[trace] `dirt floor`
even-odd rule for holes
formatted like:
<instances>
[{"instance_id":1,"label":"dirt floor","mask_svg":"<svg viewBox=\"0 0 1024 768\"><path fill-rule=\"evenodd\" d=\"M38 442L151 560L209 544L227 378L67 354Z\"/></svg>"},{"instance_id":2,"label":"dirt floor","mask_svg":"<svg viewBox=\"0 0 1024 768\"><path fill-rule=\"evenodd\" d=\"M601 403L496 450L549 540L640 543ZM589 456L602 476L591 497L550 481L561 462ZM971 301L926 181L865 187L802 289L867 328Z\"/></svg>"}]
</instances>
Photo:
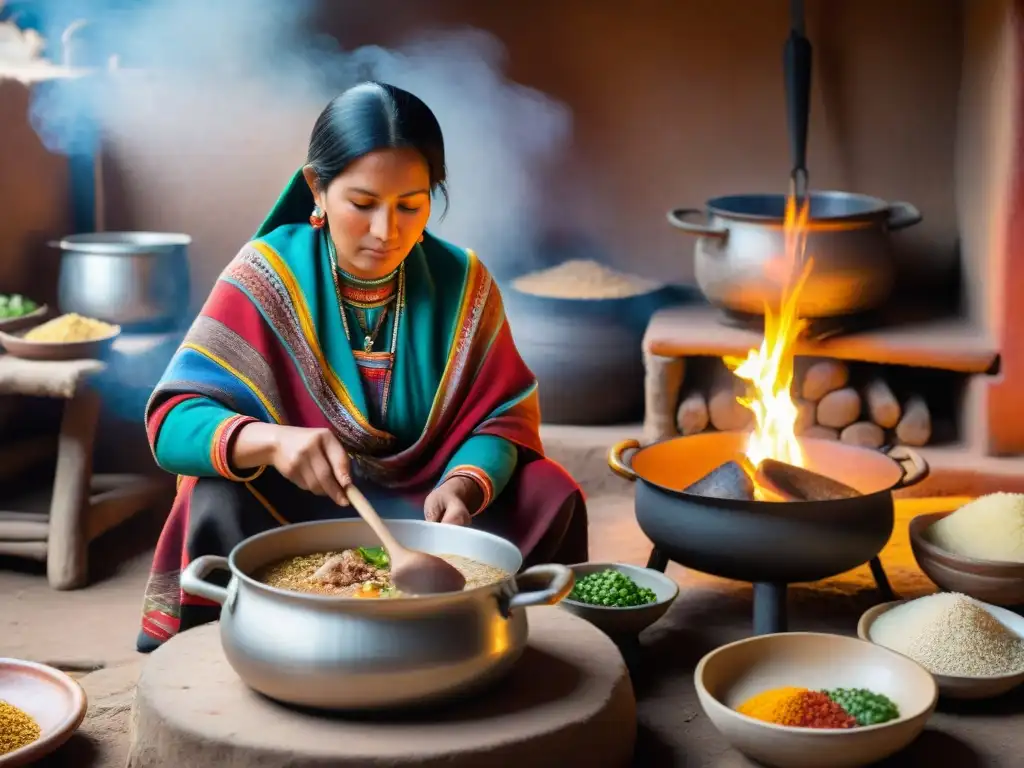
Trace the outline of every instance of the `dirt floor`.
<instances>
[{"instance_id":1,"label":"dirt floor","mask_svg":"<svg viewBox=\"0 0 1024 768\"><path fill-rule=\"evenodd\" d=\"M141 659L133 650L142 592L159 518L142 516L97 542L91 551L95 582L85 591L59 593L49 590L39 567L12 560L0 560L0 655L41 661L76 671L91 700L89 714L78 734L65 747L39 765L49 768L122 768L125 764L132 692ZM674 565L669 570L684 588L668 616L642 635L640 650L631 664L639 711L639 735L636 765L735 768L753 765L728 747L701 712L692 686L692 670L701 656L714 647L750 634L750 587L686 571ZM942 764L965 768L1020 765L1024 751L1024 688L1001 699L971 706L941 704L926 733L911 747L885 764L897 768ZM858 616L877 599L866 566L828 581L792 588L790 600L791 628L854 634ZM591 497L592 559L644 564L650 547L633 520L631 498L618 494ZM895 535L881 557L896 590L904 596L916 596L934 589L915 566L906 537L906 520L923 511L935 511L935 500L900 501Z\"/></svg>"}]
</instances>

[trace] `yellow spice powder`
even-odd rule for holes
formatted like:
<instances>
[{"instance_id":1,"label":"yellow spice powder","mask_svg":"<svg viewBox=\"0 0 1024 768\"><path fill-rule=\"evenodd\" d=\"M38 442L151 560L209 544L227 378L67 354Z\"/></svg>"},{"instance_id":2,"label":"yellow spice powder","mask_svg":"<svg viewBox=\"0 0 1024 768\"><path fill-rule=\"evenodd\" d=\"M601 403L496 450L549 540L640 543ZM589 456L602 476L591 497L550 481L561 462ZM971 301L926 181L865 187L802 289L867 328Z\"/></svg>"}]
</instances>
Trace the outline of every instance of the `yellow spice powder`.
<instances>
[{"instance_id":1,"label":"yellow spice powder","mask_svg":"<svg viewBox=\"0 0 1024 768\"><path fill-rule=\"evenodd\" d=\"M73 313L69 313L55 318L32 329L24 335L25 340L37 342L65 343L87 341L108 337L116 330L116 326L97 320Z\"/></svg>"},{"instance_id":2,"label":"yellow spice powder","mask_svg":"<svg viewBox=\"0 0 1024 768\"><path fill-rule=\"evenodd\" d=\"M737 711L750 717L766 722L778 724L788 724L799 708L798 703L803 694L807 693L809 689L801 687L782 687L764 691L750 698L737 707Z\"/></svg>"},{"instance_id":3,"label":"yellow spice powder","mask_svg":"<svg viewBox=\"0 0 1024 768\"><path fill-rule=\"evenodd\" d=\"M29 745L40 737L41 733L40 727L32 717L20 709L0 699L0 756Z\"/></svg>"}]
</instances>

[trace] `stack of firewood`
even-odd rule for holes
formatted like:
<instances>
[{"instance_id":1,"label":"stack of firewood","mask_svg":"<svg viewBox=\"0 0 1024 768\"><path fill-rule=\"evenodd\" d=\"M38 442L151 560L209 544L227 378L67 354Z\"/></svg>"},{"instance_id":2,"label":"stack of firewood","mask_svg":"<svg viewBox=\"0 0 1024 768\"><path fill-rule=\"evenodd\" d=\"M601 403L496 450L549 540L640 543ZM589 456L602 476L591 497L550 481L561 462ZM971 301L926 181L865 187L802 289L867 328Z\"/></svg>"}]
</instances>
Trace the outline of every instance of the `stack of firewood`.
<instances>
[{"instance_id":1,"label":"stack of firewood","mask_svg":"<svg viewBox=\"0 0 1024 768\"><path fill-rule=\"evenodd\" d=\"M841 361L825 359L808 362L793 387L798 408L797 433L804 436L836 440L861 447L876 448L895 443L922 447L932 439L931 411L922 396L913 393L900 402L882 375L871 376L860 386L851 386L849 366ZM724 370L722 375L716 376L707 391L695 389L685 393L677 411L677 424L681 435L692 435L711 429L722 431L742 430L751 427L752 413L735 399L744 392L744 382Z\"/></svg>"}]
</instances>

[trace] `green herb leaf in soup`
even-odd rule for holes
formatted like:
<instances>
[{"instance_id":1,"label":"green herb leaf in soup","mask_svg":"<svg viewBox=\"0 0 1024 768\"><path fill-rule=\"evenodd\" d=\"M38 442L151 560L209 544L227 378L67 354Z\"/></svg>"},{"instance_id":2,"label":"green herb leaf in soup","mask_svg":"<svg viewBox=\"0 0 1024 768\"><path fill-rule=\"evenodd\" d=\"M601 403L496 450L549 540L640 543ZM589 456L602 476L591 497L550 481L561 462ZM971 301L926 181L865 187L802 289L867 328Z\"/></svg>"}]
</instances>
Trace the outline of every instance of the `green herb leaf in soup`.
<instances>
[{"instance_id":1,"label":"green herb leaf in soup","mask_svg":"<svg viewBox=\"0 0 1024 768\"><path fill-rule=\"evenodd\" d=\"M383 547L359 547L358 552L368 564L376 568L385 569L389 567L390 562L388 554Z\"/></svg>"}]
</instances>

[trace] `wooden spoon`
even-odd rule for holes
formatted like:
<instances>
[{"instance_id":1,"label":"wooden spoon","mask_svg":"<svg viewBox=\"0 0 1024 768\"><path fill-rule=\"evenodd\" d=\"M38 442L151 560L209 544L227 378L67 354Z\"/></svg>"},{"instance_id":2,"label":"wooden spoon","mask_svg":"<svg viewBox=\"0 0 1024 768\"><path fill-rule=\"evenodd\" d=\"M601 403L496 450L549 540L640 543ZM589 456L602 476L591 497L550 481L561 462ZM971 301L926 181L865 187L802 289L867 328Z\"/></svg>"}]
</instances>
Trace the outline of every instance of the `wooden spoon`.
<instances>
[{"instance_id":1,"label":"wooden spoon","mask_svg":"<svg viewBox=\"0 0 1024 768\"><path fill-rule=\"evenodd\" d=\"M398 543L370 503L358 489L350 485L345 488L346 495L358 513L380 539L389 555L391 581L399 591L421 595L462 591L465 585L465 577L453 566L441 558L421 551L408 549Z\"/></svg>"}]
</instances>

